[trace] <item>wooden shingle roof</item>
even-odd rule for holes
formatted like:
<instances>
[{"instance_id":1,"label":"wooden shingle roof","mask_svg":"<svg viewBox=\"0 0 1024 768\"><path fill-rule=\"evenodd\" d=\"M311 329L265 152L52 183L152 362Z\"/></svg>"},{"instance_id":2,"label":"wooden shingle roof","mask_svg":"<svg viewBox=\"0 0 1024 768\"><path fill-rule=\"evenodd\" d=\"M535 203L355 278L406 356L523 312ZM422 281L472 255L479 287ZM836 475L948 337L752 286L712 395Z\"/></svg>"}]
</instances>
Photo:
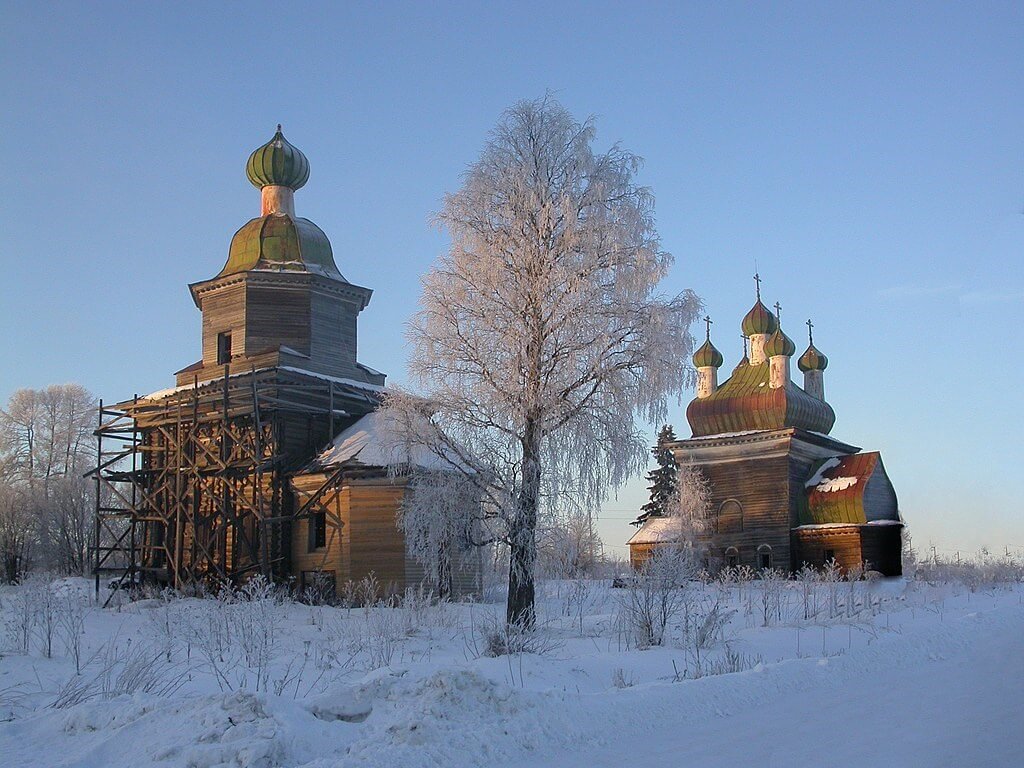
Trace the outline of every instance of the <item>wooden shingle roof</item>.
<instances>
[{"instance_id":1,"label":"wooden shingle roof","mask_svg":"<svg viewBox=\"0 0 1024 768\"><path fill-rule=\"evenodd\" d=\"M737 366L732 375L710 397L694 399L687 408L687 417L694 437L755 430L769 430L793 428L828 434L835 422L835 414L828 403L808 394L790 379L783 388L773 389L769 386L770 366L767 362L753 366L745 360Z\"/></svg>"},{"instance_id":2,"label":"wooden shingle roof","mask_svg":"<svg viewBox=\"0 0 1024 768\"><path fill-rule=\"evenodd\" d=\"M812 467L812 473L805 485L805 498L800 510L800 525L864 524L873 523L899 523L900 519L895 493L883 466L879 452L868 452L822 460Z\"/></svg>"}]
</instances>

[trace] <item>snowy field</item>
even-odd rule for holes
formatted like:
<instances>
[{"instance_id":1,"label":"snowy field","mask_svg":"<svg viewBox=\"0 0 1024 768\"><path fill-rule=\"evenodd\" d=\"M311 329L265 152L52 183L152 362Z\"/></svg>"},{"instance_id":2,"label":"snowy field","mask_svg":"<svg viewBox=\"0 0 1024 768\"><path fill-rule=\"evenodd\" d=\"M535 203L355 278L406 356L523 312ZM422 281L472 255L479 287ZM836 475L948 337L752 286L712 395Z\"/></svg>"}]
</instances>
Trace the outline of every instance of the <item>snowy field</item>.
<instances>
[{"instance_id":1,"label":"snowy field","mask_svg":"<svg viewBox=\"0 0 1024 768\"><path fill-rule=\"evenodd\" d=\"M1024 764L1024 590L1018 581L1019 568L937 569L906 580L849 583L839 580L691 582L670 594L643 588L613 588L607 580L542 582L538 631L525 637L502 632L500 595L479 604L442 604L413 593L389 605L345 608L296 604L258 587L203 599L156 596L103 609L91 604L89 582L73 580L1 588L4 650L0 659L0 764L7 766L404 766L806 766L1011 766ZM670 616L659 646L648 646L652 606Z\"/></svg>"}]
</instances>

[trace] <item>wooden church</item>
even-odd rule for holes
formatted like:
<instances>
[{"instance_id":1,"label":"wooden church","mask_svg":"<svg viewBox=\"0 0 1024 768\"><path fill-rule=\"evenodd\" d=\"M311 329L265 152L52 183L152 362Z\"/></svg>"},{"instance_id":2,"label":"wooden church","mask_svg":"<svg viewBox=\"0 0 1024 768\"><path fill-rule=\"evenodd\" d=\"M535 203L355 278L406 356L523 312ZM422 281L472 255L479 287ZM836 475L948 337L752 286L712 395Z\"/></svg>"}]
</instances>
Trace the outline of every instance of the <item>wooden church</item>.
<instances>
[{"instance_id":1,"label":"wooden church","mask_svg":"<svg viewBox=\"0 0 1024 768\"><path fill-rule=\"evenodd\" d=\"M328 236L312 222L295 214L294 195L310 178L307 157L284 138L279 126L274 138L251 153L245 171L250 182L261 191L261 211L232 236L226 263L214 277L188 286L202 317L201 359L176 372L176 387L100 408L99 454L94 566L98 588L102 573L127 582L153 582L180 588L199 583L240 582L256 573L303 588L315 582L331 591L373 573L382 587L398 590L419 583L426 575L409 556L395 518L405 492L405 480L388 476L377 444L386 438L375 418L386 376L359 362L357 322L373 291L348 281L338 268ZM458 584L430 586L463 591L473 588L471 566L456 572Z\"/></svg>"},{"instance_id":2,"label":"wooden church","mask_svg":"<svg viewBox=\"0 0 1024 768\"><path fill-rule=\"evenodd\" d=\"M667 444L678 465L693 465L707 477L712 493L705 541L711 567L746 565L756 569L773 568L795 571L806 565L819 567L834 559L844 570L862 565L888 576L901 575L902 525L896 495L878 452L867 452L830 436L836 415L825 398L824 373L829 361L813 344L813 325L808 321L809 345L796 362L803 375L802 388L791 377L791 362L797 348L781 328L781 307L773 314L761 301L758 276L756 303L742 320L742 332L749 349L727 380L719 384L718 373L725 359L711 342L709 317L706 342L692 356L698 374L697 395L686 410L692 437ZM662 518L647 518L628 543L634 565L638 565L658 547L671 544L675 529Z\"/></svg>"}]
</instances>

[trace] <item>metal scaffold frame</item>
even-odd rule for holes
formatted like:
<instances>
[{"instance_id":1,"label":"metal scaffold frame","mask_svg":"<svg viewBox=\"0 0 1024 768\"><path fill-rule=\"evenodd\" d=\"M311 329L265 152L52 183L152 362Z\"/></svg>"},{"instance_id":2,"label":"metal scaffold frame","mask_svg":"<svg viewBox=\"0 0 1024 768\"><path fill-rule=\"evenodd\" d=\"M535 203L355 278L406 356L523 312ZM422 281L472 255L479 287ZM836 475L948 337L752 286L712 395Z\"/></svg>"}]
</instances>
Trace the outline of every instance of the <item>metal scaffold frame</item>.
<instances>
[{"instance_id":1,"label":"metal scaffold frame","mask_svg":"<svg viewBox=\"0 0 1024 768\"><path fill-rule=\"evenodd\" d=\"M223 582L237 583L256 571L269 578L286 578L291 521L307 514L308 503L296 511L288 485L289 474L305 462L343 425L376 404L377 397L368 390L325 377L277 367L232 374L226 366L223 377L108 406L100 404L97 430L97 465L92 474L97 485L92 561L97 595L105 574L115 588L153 583L180 589Z\"/></svg>"}]
</instances>

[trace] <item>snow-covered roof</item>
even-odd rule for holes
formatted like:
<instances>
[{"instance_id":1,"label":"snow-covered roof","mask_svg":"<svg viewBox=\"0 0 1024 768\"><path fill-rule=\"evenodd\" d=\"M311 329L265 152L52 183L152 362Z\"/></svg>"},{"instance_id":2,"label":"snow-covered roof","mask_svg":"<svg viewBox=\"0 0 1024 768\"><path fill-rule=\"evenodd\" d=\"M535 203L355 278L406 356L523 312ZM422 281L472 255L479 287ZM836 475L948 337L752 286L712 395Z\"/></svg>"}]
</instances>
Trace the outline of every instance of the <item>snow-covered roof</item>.
<instances>
[{"instance_id":1,"label":"snow-covered roof","mask_svg":"<svg viewBox=\"0 0 1024 768\"><path fill-rule=\"evenodd\" d=\"M242 377L275 369L300 374L309 377L332 382L373 393L381 393L385 390L383 386L345 377L337 377L311 371L297 367L281 365L257 368L253 370L243 370L229 374L229 379ZM197 387L195 381L186 384L159 390L140 397L138 399L152 401L164 399L180 392L191 390ZM214 379L197 382L200 389L223 379ZM289 354L304 356L284 346L279 348Z\"/></svg>"},{"instance_id":2,"label":"snow-covered roof","mask_svg":"<svg viewBox=\"0 0 1024 768\"><path fill-rule=\"evenodd\" d=\"M648 517L641 528L627 541L627 545L640 544L651 544L675 542L680 540L681 536L680 519L675 517Z\"/></svg>"},{"instance_id":3,"label":"snow-covered roof","mask_svg":"<svg viewBox=\"0 0 1024 768\"><path fill-rule=\"evenodd\" d=\"M403 466L434 470L449 470L453 468L452 462L447 461L428 448L421 446L409 447L403 438L401 424L380 409L363 417L337 435L328 447L317 458L315 463L322 467L335 467L348 463L376 467Z\"/></svg>"},{"instance_id":4,"label":"snow-covered roof","mask_svg":"<svg viewBox=\"0 0 1024 768\"><path fill-rule=\"evenodd\" d=\"M895 493L882 465L880 454L876 451L828 458L819 462L805 483L805 500L800 513L800 526L831 524L860 524L883 521L899 524L900 520Z\"/></svg>"}]
</instances>

